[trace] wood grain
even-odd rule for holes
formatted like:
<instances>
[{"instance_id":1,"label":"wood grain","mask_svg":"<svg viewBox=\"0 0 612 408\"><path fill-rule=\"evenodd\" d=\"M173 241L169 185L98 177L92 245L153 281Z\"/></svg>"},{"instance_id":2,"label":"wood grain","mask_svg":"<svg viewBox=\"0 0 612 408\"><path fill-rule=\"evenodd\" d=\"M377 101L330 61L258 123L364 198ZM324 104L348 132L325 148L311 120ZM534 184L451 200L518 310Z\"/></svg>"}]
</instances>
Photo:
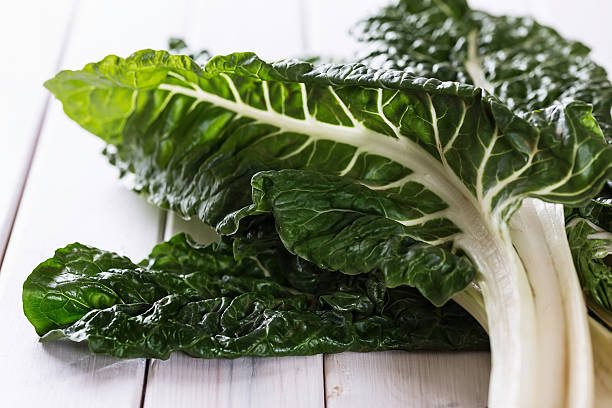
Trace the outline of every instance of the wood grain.
<instances>
[{"instance_id":1,"label":"wood grain","mask_svg":"<svg viewBox=\"0 0 612 408\"><path fill-rule=\"evenodd\" d=\"M373 353L346 353L325 356L325 387L327 408L382 406L386 408L405 407L417 408L450 407L468 407L473 408L486 406L490 362L489 353L412 353L397 351Z\"/></svg>"},{"instance_id":2,"label":"wood grain","mask_svg":"<svg viewBox=\"0 0 612 408\"><path fill-rule=\"evenodd\" d=\"M53 103L44 129L0 275L0 319L8 333L0 337L0 378L3 406L90 407L113 405L117 407L131 407L140 399L144 360L123 361L92 355L85 347L64 342L39 344L34 330L21 311L21 285L28 274L36 265L53 254L53 250L76 240L136 256L146 253L157 237L158 212L137 197L118 186L115 173L99 154L100 143L84 131L68 121L57 103ZM70 145L81 154L66 154L62 146Z\"/></svg>"},{"instance_id":3,"label":"wood grain","mask_svg":"<svg viewBox=\"0 0 612 408\"><path fill-rule=\"evenodd\" d=\"M167 361L152 361L148 373L147 386L144 406L148 408L161 407L239 407L324 407L322 356L224 360L196 360L177 353ZM193 4L194 10L193 17L198 23L191 23L186 39L194 48L206 48L215 54L220 54L247 50L256 52L260 57L270 60L304 55L303 27L305 23L301 17L298 1L275 0L266 2L266 8L262 4L245 1L233 2L197 2ZM187 223L171 213L168 217L166 238L182 231L188 232L200 242L209 242L216 237L213 231L196 220ZM220 30L223 20L227 20L227 26Z\"/></svg>"},{"instance_id":4,"label":"wood grain","mask_svg":"<svg viewBox=\"0 0 612 408\"><path fill-rule=\"evenodd\" d=\"M379 353L345 353L324 356L326 408L348 408L377 406L390 407L482 407L486 405L489 370L489 353L428 353L383 352ZM317 0L310 3L308 16L312 38L309 43L312 55L341 55L350 60L360 46L347 32L358 21L375 12L388 1L382 0L360 3L358 8L349 0L331 2Z\"/></svg>"},{"instance_id":5,"label":"wood grain","mask_svg":"<svg viewBox=\"0 0 612 408\"><path fill-rule=\"evenodd\" d=\"M194 359L183 354L175 354L167 361L153 360L150 366L144 407L192 407L197 406L203 408L232 407L241 408L254 407L294 407L315 408L324 406L323 391L323 372L321 356L301 357L242 358L233 360L221 359L210 360Z\"/></svg>"}]
</instances>

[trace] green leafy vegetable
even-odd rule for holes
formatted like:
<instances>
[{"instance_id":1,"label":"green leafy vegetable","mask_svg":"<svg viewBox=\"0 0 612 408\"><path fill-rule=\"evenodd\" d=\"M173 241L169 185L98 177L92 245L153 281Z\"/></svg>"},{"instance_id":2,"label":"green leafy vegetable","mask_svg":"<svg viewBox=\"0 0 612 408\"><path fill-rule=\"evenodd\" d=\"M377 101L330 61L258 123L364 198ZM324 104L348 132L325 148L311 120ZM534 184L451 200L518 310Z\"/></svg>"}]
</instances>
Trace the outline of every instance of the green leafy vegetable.
<instances>
[{"instance_id":1,"label":"green leafy vegetable","mask_svg":"<svg viewBox=\"0 0 612 408\"><path fill-rule=\"evenodd\" d=\"M303 168L339 175L381 191L397 189L404 208L394 220L413 225L435 223L437 236L430 243L451 242L462 224L475 215L463 214L450 217L446 207L482 207L483 213L505 218L527 194L570 203L581 202L599 186L607 168L597 129L586 105L574 104L534 114L531 120L543 126L542 131L517 117L495 101L466 86L408 77L405 73L372 71L360 66L313 66L307 63L289 62L267 64L248 53L213 59L203 71L188 58L144 50L126 60L110 57L79 72L64 71L46 84L63 102L68 115L115 146L109 149L112 161L134 176L136 189L147 194L152 202L215 225L220 232L233 234L251 199L245 192L254 173L264 169ZM564 141L555 134L557 126L565 126ZM574 160L596 155L601 149L600 161ZM432 171L433 181L426 185L421 178ZM565 156L565 160L549 161L552 154ZM573 142L580 151L560 148ZM478 139L475 151L463 149ZM412 237L427 241L424 237L412 231ZM446 288L448 294L464 287ZM452 279L447 282L460 282L468 279Z\"/></svg>"},{"instance_id":2,"label":"green leafy vegetable","mask_svg":"<svg viewBox=\"0 0 612 408\"><path fill-rule=\"evenodd\" d=\"M612 151L607 145L587 103L568 102L518 116L496 98L472 86L417 77L401 71L376 70L360 65L314 65L290 60L268 65L249 52L213 58L203 69L187 57L144 49L126 59L110 56L79 71L63 71L45 85L63 102L66 114L111 145L106 151L112 162L134 181L134 188L148 197L153 203L208 222L223 234L234 234L249 217L272 212L281 241L299 256L310 259L319 266L348 273L365 272L358 263L376 268L402 264L391 280L388 272L384 281L391 286L411 283L433 302L440 303L461 290L474 276L484 295L493 352L490 404L498 406L539 406L569 400L576 406L588 406L591 358L576 358L579 344L589 344L586 316L580 319L581 295L566 240L546 243L547 252L529 255L529 248L544 236L564 236L562 207L551 203L534 212L539 230L516 237L525 253L517 252L507 222L527 197L573 206L584 205L601 187L612 171ZM574 380L566 396L564 370L537 357L543 352L554 353L559 366L570 366L585 386ZM316 238L336 235L340 238L337 245L318 246ZM369 221L372 240L358 248ZM367 245L382 255L382 259L367 259ZM282 216L287 209L300 219L301 224ZM547 378L547 392L540 392L538 379ZM291 233L304 232L292 245ZM545 315L545 302L553 306ZM347 228L346 219L352 219L354 224ZM543 262L553 267L538 268ZM388 232L395 228L400 237Z\"/></svg>"},{"instance_id":3,"label":"green leafy vegetable","mask_svg":"<svg viewBox=\"0 0 612 408\"><path fill-rule=\"evenodd\" d=\"M588 47L578 42L566 40L553 29L539 24L530 18L491 15L477 10L471 10L465 0L400 0L360 24L356 31L366 46L359 60L371 66L406 70L416 75L444 80L455 80L480 87L495 95L519 115L527 116L534 110L545 109L554 104L580 100L593 105L593 113L608 143L612 143L612 86L604 69L591 60ZM573 279L571 266L565 250L566 243L555 242L563 223L559 211L531 200L517 213L515 223L522 228L514 230L513 241L522 243L519 253L524 263L533 263L526 269L558 268L561 275L560 284ZM600 292L611 291L612 269L591 249L598 246L599 242L589 242L587 237L568 227L570 244L577 271L590 307L600 315L609 315L612 310L604 308L593 287L597 284ZM612 232L610 205L610 180L595 200L582 209L565 211L571 214L579 213L589 219L597 228ZM583 384L579 378L590 368L577 369L588 359L575 357L569 368L570 384ZM566 324L570 333L584 332L585 322L577 322L573 313L566 310ZM542 343L542 361L551 361L554 354L553 335ZM549 314L551 302L550 294L536 292L542 316ZM533 248L550 251L551 259L544 265L533 252ZM580 345L589 339L570 341L573 356L585 355ZM569 390L569 406L587 406L590 402L573 398L579 393ZM557 220L548 226L539 223L538 216ZM595 264L599 278L595 282L584 277L593 276ZM548 241L544 247L537 237L538 233ZM557 386L550 382L549 393L554 394ZM578 295L566 293L565 299L574 299ZM541 387L540 393L548 392Z\"/></svg>"},{"instance_id":4,"label":"green leafy vegetable","mask_svg":"<svg viewBox=\"0 0 612 408\"><path fill-rule=\"evenodd\" d=\"M377 270L382 272L387 288L408 285L420 288L434 304L440 305L453 295L448 289L463 288L474 279L473 266L463 257L457 256L442 248L420 243L409 237L416 235L431 241L437 239L440 231L457 230L444 219L433 219L421 226L409 227L393 221L393 217L401 218L407 200L395 193L383 194L359 184L355 184L343 177L327 175L310 171L284 170L257 173L252 179L256 212L273 211L280 238L287 249L305 259L320 265L329 270L339 270L346 274L361 274ZM417 192L413 197L415 201L421 199Z\"/></svg>"},{"instance_id":5,"label":"green leafy vegetable","mask_svg":"<svg viewBox=\"0 0 612 408\"><path fill-rule=\"evenodd\" d=\"M482 11L470 9L466 0L399 0L358 25L355 31L366 47L359 60L373 66L406 70L416 75L471 84L486 89L498 97L514 111L528 113L557 103L578 100L593 104L593 114L607 137L612 137L612 86L604 69L591 60L589 48L582 43L565 39L550 27L545 26L528 17L494 16Z\"/></svg>"},{"instance_id":6,"label":"green leafy vegetable","mask_svg":"<svg viewBox=\"0 0 612 408\"><path fill-rule=\"evenodd\" d=\"M593 113L608 142L612 144L612 85L604 69L590 58L590 49L583 44L565 39L553 29L538 23L529 17L495 16L470 8L465 0L401 0L385 8L378 14L360 23L356 29L357 36L366 46L359 59L370 66L403 69L420 76L459 81L481 87L498 97L514 111L523 114L561 102L580 100L593 105ZM597 198L579 212L605 231L612 231L612 189L609 181ZM581 239L571 245L579 274L584 275L590 272L579 270L591 262L587 257L588 250L580 250L582 245L592 245ZM607 268L607 273L612 280L612 270ZM594 293L585 287L587 295ZM578 235L569 235L570 241ZM602 306L596 299L592 301Z\"/></svg>"},{"instance_id":7,"label":"green leafy vegetable","mask_svg":"<svg viewBox=\"0 0 612 408\"><path fill-rule=\"evenodd\" d=\"M566 226L574 260L583 289L592 309L607 324L612 327L612 274L610 270L611 265L605 259L612 254L612 233L606 231L584 218L577 217L572 219Z\"/></svg>"},{"instance_id":8,"label":"green leafy vegetable","mask_svg":"<svg viewBox=\"0 0 612 408\"><path fill-rule=\"evenodd\" d=\"M121 357L146 357L167 359L173 351L182 351L201 358L288 355L306 355L347 351L366 351L396 349L415 350L487 349L487 334L458 306L453 303L437 309L411 288L385 289L383 281L372 274L353 277L321 270L286 252L281 246L262 248L245 239L238 239L237 261L228 240L202 247L182 233L155 247L149 257L138 265L116 254L77 244L58 250L54 256L37 267L24 284L24 311L45 342L65 337L74 341L87 341L91 351ZM314 275L326 285L305 290L304 282ZM295 286L282 281L298 282Z\"/></svg>"}]
</instances>

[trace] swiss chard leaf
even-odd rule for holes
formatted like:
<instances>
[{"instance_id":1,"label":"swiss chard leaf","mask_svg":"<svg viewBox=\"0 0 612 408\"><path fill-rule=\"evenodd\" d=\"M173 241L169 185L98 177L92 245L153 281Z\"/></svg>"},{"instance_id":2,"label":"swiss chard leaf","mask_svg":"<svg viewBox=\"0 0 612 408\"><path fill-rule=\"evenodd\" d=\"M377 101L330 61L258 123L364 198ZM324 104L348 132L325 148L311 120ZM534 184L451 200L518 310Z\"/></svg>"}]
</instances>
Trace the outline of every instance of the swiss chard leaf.
<instances>
[{"instance_id":1,"label":"swiss chard leaf","mask_svg":"<svg viewBox=\"0 0 612 408\"><path fill-rule=\"evenodd\" d=\"M239 239L241 247L236 261L231 247L224 242L201 247L182 234L155 247L151 255L138 265L116 254L77 244L58 250L54 256L35 269L24 284L23 300L25 313L44 341L66 338L75 341L87 341L93 352L128 358L145 357L166 359L173 351L183 351L193 356L205 358L253 356L308 355L319 353L397 349L487 349L487 335L460 307L452 303L437 309L411 288L386 289L382 280L373 274L354 277L320 270L287 252L280 246L263 249L247 239ZM286 281L303 282L316 273L326 285L304 292L305 284L293 286L276 281L286 272Z\"/></svg>"},{"instance_id":2,"label":"swiss chard leaf","mask_svg":"<svg viewBox=\"0 0 612 408\"><path fill-rule=\"evenodd\" d=\"M441 217L417 226L405 225L393 220L412 208L405 209L405 201L397 192L381 193L338 176L325 175L310 171L284 170L261 172L253 177L254 213L269 212L273 213L280 239L288 250L329 270L340 271L346 274L361 274L375 270L382 271L387 288L407 285L420 288L434 304L440 305L453 295L455 290L467 286L474 278L472 265L464 258L453 254L442 246L424 245L410 237L416 235L434 240L443 233L457 233L456 228ZM416 191L413 200L422 199Z\"/></svg>"},{"instance_id":3,"label":"swiss chard leaf","mask_svg":"<svg viewBox=\"0 0 612 408\"><path fill-rule=\"evenodd\" d=\"M582 217L587 219L599 226L601 228L607 231L612 231L612 188L609 183L608 183L598 195L598 197L585 206L575 210L573 212L578 214Z\"/></svg>"},{"instance_id":4,"label":"swiss chard leaf","mask_svg":"<svg viewBox=\"0 0 612 408\"><path fill-rule=\"evenodd\" d=\"M399 0L357 26L355 32L365 46L359 59L369 65L409 71L417 75L472 84L483 87L498 97L514 111L528 113L557 103L578 100L593 104L593 113L607 138L612 138L612 87L605 70L591 59L589 48L580 42L567 40L551 27L545 26L528 17L496 16L477 10L471 10L465 0Z\"/></svg>"},{"instance_id":5,"label":"swiss chard leaf","mask_svg":"<svg viewBox=\"0 0 612 408\"><path fill-rule=\"evenodd\" d=\"M566 227L574 261L583 290L589 301L589 305L599 317L612 327L612 273L610 272L611 264L605 259L612 254L612 233L606 231L584 218L575 217L568 222Z\"/></svg>"},{"instance_id":6,"label":"swiss chard leaf","mask_svg":"<svg viewBox=\"0 0 612 408\"><path fill-rule=\"evenodd\" d=\"M40 264L25 281L23 295L24 311L39 335L75 322L91 310L107 308L117 304L152 303L168 295L197 296L206 298L235 295L253 291L262 291L280 297L294 294L268 279L266 266L272 269L272 263L281 262L275 254L260 254L259 258L246 258L235 262L230 242L200 246L184 235L177 235L168 242L157 245L150 256L139 265L134 264L128 259L111 252L104 251L76 243L56 251L55 256Z\"/></svg>"},{"instance_id":7,"label":"swiss chard leaf","mask_svg":"<svg viewBox=\"0 0 612 408\"><path fill-rule=\"evenodd\" d=\"M133 179L135 187L154 203L187 216L196 216L226 235L236 232L240 219L254 212L250 190L252 176L263 170L297 169L342 177L355 186L365 186L372 191L368 206L381 208L377 201L393 195L397 211L384 213L384 218L405 226L404 233L412 239L436 245L457 245L463 236L488 241L481 226L490 231L509 217L527 196L573 205L585 203L601 186L610 171L612 152L605 144L588 105L576 102L532 113L527 120L514 114L497 100L470 86L411 76L405 72L372 70L362 65L314 65L290 60L268 65L250 52L213 58L203 69L187 57L144 49L126 59L110 56L79 71L63 71L45 84L63 102L66 114L110 144L107 150L110 160ZM474 268L444 268L464 275L444 279L445 284L459 285L433 289L412 275L406 279L431 300L440 304L474 277ZM448 252L443 259L455 258Z\"/></svg>"},{"instance_id":8,"label":"swiss chard leaf","mask_svg":"<svg viewBox=\"0 0 612 408\"><path fill-rule=\"evenodd\" d=\"M578 100L593 104L593 113L608 143L612 143L612 85L605 70L591 59L589 48L578 42L565 39L553 29L526 17L495 16L470 8L465 0L400 0L360 24L355 30L366 47L359 60L371 66L406 70L417 75L437 78L443 80L455 80L480 86L498 97L514 111L528 118L533 110L544 109L557 103ZM590 243L584 232L587 224L580 223L579 227L568 218L574 227L567 229L575 263L585 292L590 298L590 303L604 308L612 313L609 302L604 302L594 289L592 280L584 277L593 275L595 268L599 277L608 276L604 280L595 279L599 287L612 278L612 270L597 256L589 258L594 255L593 248L602 244L596 240ZM597 197L583 208L567 212L587 219L605 231L612 231L612 192L609 180Z\"/></svg>"}]
</instances>

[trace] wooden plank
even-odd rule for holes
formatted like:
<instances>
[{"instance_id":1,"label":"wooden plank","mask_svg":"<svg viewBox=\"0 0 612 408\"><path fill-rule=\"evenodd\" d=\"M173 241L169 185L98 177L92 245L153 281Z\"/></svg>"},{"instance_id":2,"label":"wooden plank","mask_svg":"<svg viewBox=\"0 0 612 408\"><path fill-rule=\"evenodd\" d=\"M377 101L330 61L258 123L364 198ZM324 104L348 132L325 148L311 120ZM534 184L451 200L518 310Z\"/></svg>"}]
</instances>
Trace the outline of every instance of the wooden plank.
<instances>
[{"instance_id":1,"label":"wooden plank","mask_svg":"<svg viewBox=\"0 0 612 408\"><path fill-rule=\"evenodd\" d=\"M410 353L398 351L374 353L346 353L326 356L325 363L326 400L328 408L381 406L386 408L405 407L417 408L442 407L486 407L490 363L489 353Z\"/></svg>"},{"instance_id":2,"label":"wooden plank","mask_svg":"<svg viewBox=\"0 0 612 408\"><path fill-rule=\"evenodd\" d=\"M302 357L240 358L235 360L219 359L209 360L195 359L183 354L173 354L168 361L153 360L149 368L144 407L190 407L197 406L202 408L235 407L245 408L250 407L324 407L322 359L318 356Z\"/></svg>"},{"instance_id":3,"label":"wooden plank","mask_svg":"<svg viewBox=\"0 0 612 408\"><path fill-rule=\"evenodd\" d=\"M195 359L182 354L175 354L167 361L153 360L149 368L144 407L148 408L173 406L179 408L197 405L203 408L224 407L261 407L266 406L323 407L323 369L321 356L299 357L243 358L232 360L223 359L209 360ZM214 231L197 220L185 221L173 214L169 214L166 234L167 238L179 232L186 232L199 242L206 243L218 239Z\"/></svg>"},{"instance_id":4,"label":"wooden plank","mask_svg":"<svg viewBox=\"0 0 612 408\"><path fill-rule=\"evenodd\" d=\"M35 264L51 254L51 249L76 239L129 254L137 259L148 252L157 232L158 212L145 204L143 200L117 186L114 173L96 153L102 147L97 141L85 142L83 131L69 123L54 103L15 228L15 233L0 278L0 316L11 330L11 339L0 339L0 380L6 388L3 400L14 406L26 406L43 403L47 406L94 406L101 405L136 406L139 400L143 361L121 361L90 355L80 346L65 344L38 345L18 306L21 281ZM273 59L295 54L297 40L308 53L337 54L339 49L333 35L342 28L342 13L331 10L320 1L318 8L329 17L312 14L321 30L311 28L305 32L318 36L310 42L293 34L301 28L289 17L281 22L268 22L279 17L279 9L269 5L265 10L250 4L212 5L183 3L162 8L150 3L134 5L117 1L98 6L88 5L78 33L83 33L70 53L76 67L111 52L124 55L136 49L148 46L163 48L168 34L193 33L185 37L197 46L206 46L216 53L253 49L265 58ZM321 357L303 358L217 360L197 360L178 355L165 362L153 361L150 368L145 406L264 406L294 406L298 400L305 406L323 406ZM372 402L413 406L457 403L461 406L479 406L486 392L487 354L382 353L357 355L349 353L325 357L327 403L331 406L362 406ZM81 156L65 161L67 145ZM169 230L174 232L188 228L175 220ZM350 13L362 6L343 1ZM276 10L267 18L254 18L267 10ZM200 240L210 240L210 235L200 232ZM421 397L412 405L407 396ZM286 49L279 45L285 40L292 45ZM109 10L117 12L110 19ZM241 17L235 19L237 8ZM313 10L305 6L306 14ZM81 174L73 169L86 170Z\"/></svg>"},{"instance_id":5,"label":"wooden plank","mask_svg":"<svg viewBox=\"0 0 612 408\"><path fill-rule=\"evenodd\" d=\"M168 361L153 360L148 371L148 375L144 407L149 408L173 406L177 408L197 406L202 408L231 407L294 407L315 408L324 406L323 369L322 356L296 357L246 358L233 360L221 359L209 360L195 359L179 353L172 355ZM197 220L187 222L170 213L168 219L167 238L179 232L186 232L202 243L210 242L216 238L214 231Z\"/></svg>"},{"instance_id":6,"label":"wooden plank","mask_svg":"<svg viewBox=\"0 0 612 408\"><path fill-rule=\"evenodd\" d=\"M42 120L44 109L48 100L46 91L42 86L42 82L53 74L57 67L63 43L67 40L67 30L73 6L73 0L62 0L55 2L47 2L35 5L32 1L15 2L0 14L0 35L4 57L0 69L0 76L4 79L2 96L0 100L0 173L2 177L0 184L0 266L2 260L30 164Z\"/></svg>"},{"instance_id":7,"label":"wooden plank","mask_svg":"<svg viewBox=\"0 0 612 408\"><path fill-rule=\"evenodd\" d=\"M446 406L469 407L486 406L489 367L489 353L389 353L362 354L348 353L325 357L325 367L326 401L329 406L368 406L376 403L388 406ZM255 366L265 360L241 359L233 362L219 361L198 362L183 356L174 356L175 362L154 362L151 368L146 406L161 406L178 401L179 406L188 406L194 401L201 401L206 406L257 406L270 403L270 398L260 399L252 396L250 383L253 370L260 372ZM315 1L306 5L301 3L301 12L305 13L309 22L304 32L313 37L303 41L305 54L320 55L338 55L338 49L343 55L350 56L356 45L345 32L359 17L364 8L351 2L352 8L341 2L330 4ZM259 382L257 396L270 394L269 389L283 391L283 386L263 387ZM261 56L286 56L275 49L266 50L264 43L263 50L257 50ZM273 405L284 406L292 402L290 398ZM184 386L178 387L171 382L178 377ZM261 47L261 43L254 43L249 49ZM295 378L294 374L289 367L288 378ZM167 372L161 375L164 365L168 365ZM189 227L171 228L175 232ZM306 382L301 387L312 386L312 382ZM529 3L525 1L519 5L527 7ZM515 8L497 11L512 12ZM285 372L288 367L277 367ZM296 359L282 359L281 363L287 361ZM207 375L199 375L203 370Z\"/></svg>"},{"instance_id":8,"label":"wooden plank","mask_svg":"<svg viewBox=\"0 0 612 408\"><path fill-rule=\"evenodd\" d=\"M197 360L182 354L175 354L167 361L154 360L150 366L144 407L197 407L204 408L231 407L249 408L270 407L323 407L323 381L321 359L310 357L254 358L242 358L234 360Z\"/></svg>"},{"instance_id":9,"label":"wooden plank","mask_svg":"<svg viewBox=\"0 0 612 408\"><path fill-rule=\"evenodd\" d=\"M3 406L88 407L134 407L140 405L145 360L121 360L90 354L85 346L63 342L39 344L33 329L23 315L21 308L21 284L35 265L52 255L55 248L77 241L117 251L138 260L147 253L160 236L160 211L146 203L142 198L122 187L117 180L117 173L100 154L103 143L80 128L63 114L60 104L54 100L45 123L0 274L0 318L10 332L0 338L0 378ZM78 68L113 51L124 55L136 49L149 46L163 48L168 35L180 30L184 20L185 7L145 1L130 2L113 0L109 2L82 2L78 11L63 67Z\"/></svg>"},{"instance_id":10,"label":"wooden plank","mask_svg":"<svg viewBox=\"0 0 612 408\"><path fill-rule=\"evenodd\" d=\"M58 103L53 102L34 162L0 275L0 317L11 333L0 338L0 381L3 387L2 399L6 406L45 406L49 407L72 406L134 406L140 399L144 360L122 361L90 354L85 347L64 342L38 344L35 332L21 311L21 286L28 273L40 262L52 255L54 249L75 241L111 249L139 258L146 253L155 242L158 232L158 211L146 204L142 199L119 186L116 173L99 154L101 143L67 120ZM63 146L72 146L72 153L67 153Z\"/></svg>"}]
</instances>

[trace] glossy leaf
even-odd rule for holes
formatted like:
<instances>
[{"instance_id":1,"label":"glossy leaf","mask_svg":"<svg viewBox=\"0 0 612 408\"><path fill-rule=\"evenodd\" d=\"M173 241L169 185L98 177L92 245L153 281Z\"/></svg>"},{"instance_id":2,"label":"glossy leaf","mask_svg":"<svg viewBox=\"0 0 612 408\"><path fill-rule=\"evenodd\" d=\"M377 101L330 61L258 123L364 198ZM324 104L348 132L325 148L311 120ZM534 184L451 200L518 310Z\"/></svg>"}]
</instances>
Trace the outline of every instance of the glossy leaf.
<instances>
[{"instance_id":1,"label":"glossy leaf","mask_svg":"<svg viewBox=\"0 0 612 408\"><path fill-rule=\"evenodd\" d=\"M579 102L556 106L531 114L528 121L516 116L496 99L470 86L415 77L399 71L376 71L361 65L314 65L289 60L269 65L249 52L213 58L203 69L187 57L144 49L125 60L112 55L79 71L64 71L45 84L63 102L66 114L110 144L106 154L151 202L187 216L196 216L228 235L237 231L241 218L252 213L251 178L262 170L298 169L341 177L356 187L365 186L372 191L365 206L382 208L378 201L391 194L397 205L391 212L384 208L384 223L395 222L411 239L435 245L455 245L462 236L475 237L483 227L492 232L529 196L574 205L586 202L600 187L610 171L612 152L605 144L588 105ZM433 288L421 284L425 280L409 278L428 299L440 304L465 286L451 284L468 282L474 275L474 269L449 267L445 270L468 274L443 280L447 287ZM449 252L439 259L454 259ZM458 246L469 255L472 249Z\"/></svg>"},{"instance_id":2,"label":"glossy leaf","mask_svg":"<svg viewBox=\"0 0 612 408\"><path fill-rule=\"evenodd\" d=\"M593 113L608 143L612 143L612 86L605 70L591 59L589 48L583 44L565 39L553 29L542 25L528 17L496 16L470 8L465 0L401 0L359 24L356 31L366 47L359 60L371 66L406 70L417 75L445 80L454 80L482 87L498 97L513 110L529 118L531 110L543 109L560 102L578 100L593 104ZM600 242L588 242L588 234L584 236L571 227L568 236L576 266L587 296L597 293L584 277L593 273L593 267L597 264L598 275L607 275L607 280L612 279L612 269L598 257L588 259ZM605 231L612 231L612 188L609 180L596 198L581 209L567 212L587 219ZM606 306L595 296L591 301L612 313L609 302Z\"/></svg>"},{"instance_id":3,"label":"glossy leaf","mask_svg":"<svg viewBox=\"0 0 612 408\"><path fill-rule=\"evenodd\" d=\"M579 100L594 105L593 113L607 138L612 138L612 87L605 70L591 59L589 48L582 43L565 39L551 27L542 25L530 17L496 16L470 8L465 0L399 0L358 25L354 31L365 46L360 59L369 65L409 71L417 75L472 84L483 87L498 97L513 110L526 113L558 103Z\"/></svg>"},{"instance_id":4,"label":"glossy leaf","mask_svg":"<svg viewBox=\"0 0 612 408\"><path fill-rule=\"evenodd\" d=\"M255 212L271 211L274 216L278 233L285 247L293 253L326 269L351 274L361 274L376 270L382 272L386 287L405 285L417 287L436 305L440 305L474 279L473 266L464 258L450 253L449 248L426 245L414 240L411 236L420 236L433 241L438 237L426 236L441 231L447 234L458 232L454 226L443 219L435 219L422 225L410 226L393 221L394 217L405 212L405 200L395 193L382 194L339 176L331 176L309 171L284 170L257 173L252 179Z\"/></svg>"},{"instance_id":5,"label":"glossy leaf","mask_svg":"<svg viewBox=\"0 0 612 408\"><path fill-rule=\"evenodd\" d=\"M583 290L589 301L591 309L612 328L612 274L610 269L612 265L605 259L612 254L612 233L606 231L584 218L576 217L570 220L567 225L568 239L571 246L573 257Z\"/></svg>"},{"instance_id":6,"label":"glossy leaf","mask_svg":"<svg viewBox=\"0 0 612 408\"><path fill-rule=\"evenodd\" d=\"M403 349L410 350L433 349L487 349L487 337L483 330L456 304L451 303L442 308L435 308L414 290L408 288L386 289L382 280L373 274L353 277L336 273L299 267L306 262L291 255L279 246L277 250L266 249L261 255L250 240L242 238L239 260L235 260L230 246L225 243L200 246L181 234L155 247L151 255L138 265L116 254L77 244L58 250L55 256L41 264L29 277L24 285L23 300L26 314L44 341L66 338L75 341L87 341L92 351L126 358L143 357L167 359L173 351L183 351L193 356L202 358L287 355L308 355L327 352ZM275 277L286 271L288 281L304 282L300 275L319 274L326 286L303 292L304 285L279 284Z\"/></svg>"}]
</instances>

